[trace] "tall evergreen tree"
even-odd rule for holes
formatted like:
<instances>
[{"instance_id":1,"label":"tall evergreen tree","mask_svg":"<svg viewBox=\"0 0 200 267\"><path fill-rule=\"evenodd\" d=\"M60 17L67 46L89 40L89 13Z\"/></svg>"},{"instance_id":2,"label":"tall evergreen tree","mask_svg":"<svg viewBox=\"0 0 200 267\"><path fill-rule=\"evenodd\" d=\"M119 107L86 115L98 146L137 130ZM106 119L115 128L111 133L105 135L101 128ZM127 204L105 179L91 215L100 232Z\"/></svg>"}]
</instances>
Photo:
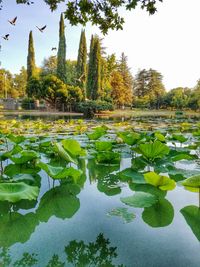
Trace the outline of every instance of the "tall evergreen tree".
<instances>
[{"instance_id":1,"label":"tall evergreen tree","mask_svg":"<svg viewBox=\"0 0 200 267\"><path fill-rule=\"evenodd\" d=\"M86 91L86 87L87 63L87 47L85 34L85 30L82 30L81 33L80 41L79 46L77 62L77 84L82 90L85 99Z\"/></svg>"},{"instance_id":2,"label":"tall evergreen tree","mask_svg":"<svg viewBox=\"0 0 200 267\"><path fill-rule=\"evenodd\" d=\"M61 80L66 83L67 78L66 65L66 45L65 34L65 30L63 14L61 14L59 28L59 42L57 58L57 77Z\"/></svg>"},{"instance_id":3,"label":"tall evergreen tree","mask_svg":"<svg viewBox=\"0 0 200 267\"><path fill-rule=\"evenodd\" d=\"M87 89L87 97L90 99L95 100L99 98L100 98L101 94L101 52L100 41L98 36L92 36L91 41L90 47L89 62L88 70Z\"/></svg>"},{"instance_id":4,"label":"tall evergreen tree","mask_svg":"<svg viewBox=\"0 0 200 267\"><path fill-rule=\"evenodd\" d=\"M27 65L27 83L33 75L34 77L36 73L35 57L34 46L33 40L33 36L32 31L30 31L29 36L28 48Z\"/></svg>"}]
</instances>

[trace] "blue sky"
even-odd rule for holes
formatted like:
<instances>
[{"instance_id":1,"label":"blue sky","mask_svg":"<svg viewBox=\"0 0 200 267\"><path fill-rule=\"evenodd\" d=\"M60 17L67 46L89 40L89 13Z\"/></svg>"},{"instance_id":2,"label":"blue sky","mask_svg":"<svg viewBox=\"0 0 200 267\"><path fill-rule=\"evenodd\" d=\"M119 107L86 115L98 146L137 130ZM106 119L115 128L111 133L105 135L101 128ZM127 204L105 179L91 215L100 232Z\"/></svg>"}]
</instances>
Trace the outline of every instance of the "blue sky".
<instances>
[{"instance_id":1,"label":"blue sky","mask_svg":"<svg viewBox=\"0 0 200 267\"><path fill-rule=\"evenodd\" d=\"M164 0L164 3L158 5L158 11L155 15L151 16L138 8L134 11L128 12L121 10L126 22L123 31L109 31L108 35L104 37L104 45L107 49L108 54L115 53L118 58L123 51L128 57L128 62L134 76L139 69L147 68L152 68L161 72L164 77L163 81L167 89L183 86L194 87L198 79L200 79L200 37L199 32L200 18L199 14L200 10L200 0ZM31 6L21 5L16 5L14 0L4 0L4 7L0 14L0 36L10 33L10 41L5 41L1 38L2 51L0 53L1 67L8 69L13 73L18 72L22 65L26 66L27 49L29 32L33 29L34 42L37 66L40 66L44 58L57 53L52 53L51 48L58 45L58 27L60 14L65 8L65 4L60 4L58 10L52 13L43 0L34 0L35 4ZM67 58L76 59L82 26L73 27L65 20L66 28ZM88 24L86 28L87 43L89 49L90 37L92 33L100 34L99 29ZM15 27L9 24L7 20L19 16ZM43 34L38 31L36 25L40 27L47 24L47 27Z\"/></svg>"}]
</instances>

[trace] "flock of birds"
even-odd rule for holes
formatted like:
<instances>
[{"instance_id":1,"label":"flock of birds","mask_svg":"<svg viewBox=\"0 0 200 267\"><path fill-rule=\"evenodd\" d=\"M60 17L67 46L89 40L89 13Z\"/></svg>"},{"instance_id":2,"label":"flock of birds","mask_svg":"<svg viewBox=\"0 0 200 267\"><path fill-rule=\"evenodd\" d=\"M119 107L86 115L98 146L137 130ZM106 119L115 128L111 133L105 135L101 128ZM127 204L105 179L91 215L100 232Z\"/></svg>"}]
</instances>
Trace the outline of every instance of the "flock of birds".
<instances>
[{"instance_id":1,"label":"flock of birds","mask_svg":"<svg viewBox=\"0 0 200 267\"><path fill-rule=\"evenodd\" d=\"M8 20L9 23L13 26L15 26L17 21L17 16L15 17L11 20ZM41 27L36 26L38 30L42 33L43 33L47 26L48 25L45 25ZM8 33L3 36L1 37L5 40L8 41L10 36L10 34ZM51 51L57 50L57 49L56 47L52 47ZM34 3L35 2L28 2L27 4L29 3L29 5ZM1 50L1 44L0 46L0 52Z\"/></svg>"}]
</instances>

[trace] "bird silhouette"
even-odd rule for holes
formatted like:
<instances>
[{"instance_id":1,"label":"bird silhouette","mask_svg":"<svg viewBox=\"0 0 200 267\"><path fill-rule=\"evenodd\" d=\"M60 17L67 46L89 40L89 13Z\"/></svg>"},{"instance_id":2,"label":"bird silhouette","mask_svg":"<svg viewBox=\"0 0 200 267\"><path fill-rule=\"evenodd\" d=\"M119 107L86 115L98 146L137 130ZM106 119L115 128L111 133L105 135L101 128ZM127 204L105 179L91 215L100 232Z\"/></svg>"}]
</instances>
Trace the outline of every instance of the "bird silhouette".
<instances>
[{"instance_id":1,"label":"bird silhouette","mask_svg":"<svg viewBox=\"0 0 200 267\"><path fill-rule=\"evenodd\" d=\"M48 26L46 25L40 28L37 26L35 27L37 27L39 31L43 33L44 29Z\"/></svg>"},{"instance_id":2,"label":"bird silhouette","mask_svg":"<svg viewBox=\"0 0 200 267\"><path fill-rule=\"evenodd\" d=\"M8 40L9 38L9 34L4 35L6 36L2 36L2 37L4 40Z\"/></svg>"},{"instance_id":3,"label":"bird silhouette","mask_svg":"<svg viewBox=\"0 0 200 267\"><path fill-rule=\"evenodd\" d=\"M56 47L52 47L51 51L57 50L57 48Z\"/></svg>"},{"instance_id":4,"label":"bird silhouette","mask_svg":"<svg viewBox=\"0 0 200 267\"><path fill-rule=\"evenodd\" d=\"M14 26L16 25L17 15L14 19L10 20L8 20L9 23Z\"/></svg>"},{"instance_id":5,"label":"bird silhouette","mask_svg":"<svg viewBox=\"0 0 200 267\"><path fill-rule=\"evenodd\" d=\"M27 5L34 4L34 2L30 1L29 2L28 0Z\"/></svg>"}]
</instances>

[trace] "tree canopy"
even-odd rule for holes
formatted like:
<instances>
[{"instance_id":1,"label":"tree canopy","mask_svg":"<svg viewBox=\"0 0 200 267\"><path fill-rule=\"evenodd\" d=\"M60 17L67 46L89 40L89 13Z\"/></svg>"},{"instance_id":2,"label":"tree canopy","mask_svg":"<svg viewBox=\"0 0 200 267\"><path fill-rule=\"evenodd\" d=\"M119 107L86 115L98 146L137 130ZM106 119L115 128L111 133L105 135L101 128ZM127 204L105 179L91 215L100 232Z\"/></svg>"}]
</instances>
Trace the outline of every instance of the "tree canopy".
<instances>
[{"instance_id":1,"label":"tree canopy","mask_svg":"<svg viewBox=\"0 0 200 267\"><path fill-rule=\"evenodd\" d=\"M93 24L98 26L105 35L109 29L116 29L118 30L123 28L124 18L120 14L120 8L124 8L129 11L134 9L138 6L145 10L150 14L154 14L157 10L157 2L163 2L163 0L105 0L101 1L95 0L50 0L43 0L50 8L53 12L57 8L59 4L63 2L66 3L65 18L67 18L72 25L82 24L83 25L90 21ZM16 0L16 3L21 4L26 4L30 5L31 1L29 0ZM0 4L4 1L0 0Z\"/></svg>"}]
</instances>

